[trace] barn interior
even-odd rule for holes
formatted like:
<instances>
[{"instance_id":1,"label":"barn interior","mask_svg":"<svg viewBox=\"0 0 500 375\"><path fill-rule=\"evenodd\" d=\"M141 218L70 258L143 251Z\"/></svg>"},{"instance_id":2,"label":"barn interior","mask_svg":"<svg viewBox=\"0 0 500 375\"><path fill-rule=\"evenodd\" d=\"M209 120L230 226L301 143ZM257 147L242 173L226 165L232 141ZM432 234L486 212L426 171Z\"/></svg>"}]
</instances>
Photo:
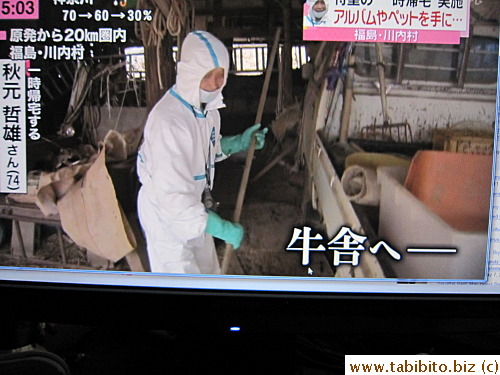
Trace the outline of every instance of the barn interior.
<instances>
[{"instance_id":1,"label":"barn interior","mask_svg":"<svg viewBox=\"0 0 500 375\"><path fill-rule=\"evenodd\" d=\"M218 164L214 192L222 216L229 219L238 214L246 230L241 252L227 252L223 242L217 242L219 259L228 274L284 276L313 276L426 278L478 277L479 268L441 275L442 270L421 272L402 267L384 253L364 255L358 267L344 267L328 253L311 257L311 265L302 263L299 252L290 251L293 229L309 227L331 240L343 225L365 236L371 245L382 239L404 248L398 234L406 228L391 230L387 220L399 220L387 215L389 201L381 212L381 194L375 171L379 166L408 167L413 156L421 150L445 150L465 154L493 154L498 41L498 3L485 1L471 5L471 38L462 38L458 45L423 45L408 43L325 42L303 40L303 4L299 1L272 1L228 2L220 1L170 2L95 4L87 9L100 9L89 18L78 16L78 30L89 30L105 18L108 26L128 35L116 43L84 43L88 54L83 60L33 61L41 67L43 112L37 136L27 144L28 194L2 195L2 204L29 205L2 219L2 265L88 269L149 271L146 247L136 212L138 182L135 169L137 153L148 112L175 82L175 62L186 34L193 29L208 30L222 40L231 54L231 72L223 92L226 108L221 110L222 135L238 134L257 121L270 129L267 145L246 164L247 154L238 154ZM116 227L128 227L129 246L115 254L91 248L62 222L53 202L43 202L40 183L58 171L74 170L94 159L101 144L107 144L105 161L112 183L110 187L126 217L125 224L116 221ZM476 239L484 242L487 229L489 192L488 169L491 158L485 157L483 173L468 177L486 187L477 202L476 227L460 230L482 232ZM36 25L46 30L62 29L77 14L47 6L46 15ZM91 209L79 217L102 215ZM126 19L108 16L120 10ZM450 237L462 236L449 227ZM83 40L93 39L82 31ZM247 170L249 181L242 181Z\"/></svg>"},{"instance_id":2,"label":"barn interior","mask_svg":"<svg viewBox=\"0 0 500 375\"><path fill-rule=\"evenodd\" d=\"M220 110L222 136L238 134L258 121L270 129L264 150L234 155L218 164L213 194L222 217L239 220L246 230L241 249L228 252L224 242L216 240L218 258L226 275L362 278L445 279L481 279L486 256L498 69L498 23L500 8L497 0L472 1L469 34L456 45L317 41L303 41L303 0L160 0L114 1L94 0L78 9L92 15L78 19L78 29L93 29L103 24L96 19L96 8L109 29L126 29L127 40L111 43L84 42L87 54L83 60L35 60L33 66L40 67L42 112L39 128L40 138L27 141L28 194L0 194L0 266L88 270L150 272L145 241L137 215L136 203L139 186L135 165L148 113L175 82L175 71L183 40L191 30L207 30L224 42L232 59L228 82L223 92L226 108ZM450 219L442 212L434 225L442 231L421 246L438 246L449 241L470 241L484 250L472 260L467 256L446 267L431 257L417 266L396 262L390 251L365 252L356 267L341 264L330 252L315 252L305 265L300 252L288 251L295 229L309 227L325 239L333 239L343 226L366 238L371 246L382 240L403 249L411 235L421 239L429 228L415 234L412 229L435 217L424 210L417 222L393 229L402 220L395 214L417 209L413 200L399 208L390 199L404 184L416 154L432 157L436 151L457 154L448 165L432 159L430 165L453 170L450 174L472 182L474 204L469 191L448 192L456 200L464 198L465 207ZM215 365L210 354L203 353L215 340L198 336L194 345L190 337L170 331L137 330L126 334L118 328L7 321L1 351L40 343L67 361L73 373L163 373L162 353L172 353L171 373L185 372L186 347L192 346L209 365ZM343 373L343 355L350 352L372 352L378 342L391 342L404 353L497 352L498 330L487 336L456 334L451 331L427 336L414 331L403 338L394 331L367 340L361 332L351 335L344 329L338 338L301 336L267 337L259 351L248 343L260 342L257 337L218 338L221 347L237 358L239 348L258 358L287 358L289 354L283 345L287 339L298 359L286 363L285 372L301 374ZM92 166L102 152L117 204L111 208L129 246L113 254L98 250L68 231L52 203L43 201L41 182L63 170L77 171L70 182L80 183L79 167ZM71 22L71 11L61 18L60 9L48 4L40 21L22 27L65 30ZM456 216L473 206L479 208L475 218ZM103 214L92 209L74 214L82 218ZM147 366L132 361L140 353L148 362ZM121 12L133 21L105 16ZM12 51L3 44L0 50L4 59ZM262 364L253 364L247 368L256 373ZM271 372L284 372L275 361ZM477 172L464 177L463 169ZM452 181L450 189L462 184ZM450 239L441 239L446 230ZM229 366L223 372L235 370Z\"/></svg>"}]
</instances>

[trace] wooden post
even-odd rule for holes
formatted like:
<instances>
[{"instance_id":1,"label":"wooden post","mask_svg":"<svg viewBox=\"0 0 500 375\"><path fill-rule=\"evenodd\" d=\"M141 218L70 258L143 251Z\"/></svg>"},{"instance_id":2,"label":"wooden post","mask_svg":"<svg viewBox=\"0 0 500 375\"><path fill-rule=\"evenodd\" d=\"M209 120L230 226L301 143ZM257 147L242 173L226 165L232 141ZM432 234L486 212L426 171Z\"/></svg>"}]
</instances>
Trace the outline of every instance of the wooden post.
<instances>
[{"instance_id":1,"label":"wooden post","mask_svg":"<svg viewBox=\"0 0 500 375\"><path fill-rule=\"evenodd\" d=\"M283 31L284 41L281 56L283 77L283 107L285 108L293 104L294 100L292 93L293 93L292 61L292 48L291 25L291 21L292 17L291 13L292 7L291 0L287 0L282 3L283 15Z\"/></svg>"},{"instance_id":2,"label":"wooden post","mask_svg":"<svg viewBox=\"0 0 500 375\"><path fill-rule=\"evenodd\" d=\"M167 89L173 85L175 81L175 63L172 56L173 46L173 39L170 35L166 35L164 39L161 41L159 46L155 45L144 45L144 51L146 78L146 100L148 111L151 110L158 100L163 96ZM148 26L141 22L142 41L148 40L149 32Z\"/></svg>"},{"instance_id":3,"label":"wooden post","mask_svg":"<svg viewBox=\"0 0 500 375\"><path fill-rule=\"evenodd\" d=\"M19 242L21 251L21 255L23 259L26 259L27 257L23 239L21 230L20 225L18 220L13 220L12 223L13 223L13 227Z\"/></svg>"},{"instance_id":4,"label":"wooden post","mask_svg":"<svg viewBox=\"0 0 500 375\"><path fill-rule=\"evenodd\" d=\"M162 96L165 92L165 90L160 88L159 78L158 71L158 66L164 65L158 62L159 58L157 54L157 48L154 46L148 46L144 48L145 67L146 77L145 85L146 83L146 100L148 111L150 111L156 103Z\"/></svg>"},{"instance_id":5,"label":"wooden post","mask_svg":"<svg viewBox=\"0 0 500 375\"><path fill-rule=\"evenodd\" d=\"M458 74L458 86L459 88L463 88L465 84L468 63L470 55L471 45L472 47L473 29L473 24L471 24L469 30L469 36L465 41L464 51L462 57L460 64L460 68Z\"/></svg>"},{"instance_id":6,"label":"wooden post","mask_svg":"<svg viewBox=\"0 0 500 375\"><path fill-rule=\"evenodd\" d=\"M380 94L381 100L383 120L384 125L388 125L389 121L387 101L386 91L385 72L385 64L384 66L382 47L380 43L375 43L377 59L377 67L378 73Z\"/></svg>"},{"instance_id":7,"label":"wooden post","mask_svg":"<svg viewBox=\"0 0 500 375\"><path fill-rule=\"evenodd\" d=\"M355 59L354 55L350 55L348 59L348 71L347 76L345 81L344 98L341 119L341 126L340 131L339 142L346 143L348 138L349 125L353 94L354 63Z\"/></svg>"},{"instance_id":8,"label":"wooden post","mask_svg":"<svg viewBox=\"0 0 500 375\"><path fill-rule=\"evenodd\" d=\"M126 255L126 259L132 272L144 272L145 270L141 262L138 252L135 250L132 251Z\"/></svg>"},{"instance_id":9,"label":"wooden post","mask_svg":"<svg viewBox=\"0 0 500 375\"><path fill-rule=\"evenodd\" d=\"M401 43L398 49L398 61L396 79L397 84L401 84L403 79L403 75L405 62L406 54L406 45L403 43Z\"/></svg>"}]
</instances>

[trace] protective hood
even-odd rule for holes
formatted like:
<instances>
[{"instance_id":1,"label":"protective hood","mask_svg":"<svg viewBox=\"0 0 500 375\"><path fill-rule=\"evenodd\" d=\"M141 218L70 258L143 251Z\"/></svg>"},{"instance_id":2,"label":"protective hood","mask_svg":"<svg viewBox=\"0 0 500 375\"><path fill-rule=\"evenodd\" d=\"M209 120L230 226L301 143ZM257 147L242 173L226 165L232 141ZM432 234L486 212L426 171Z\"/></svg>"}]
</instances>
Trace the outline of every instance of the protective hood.
<instances>
[{"instance_id":1,"label":"protective hood","mask_svg":"<svg viewBox=\"0 0 500 375\"><path fill-rule=\"evenodd\" d=\"M205 31L195 31L188 34L182 45L181 54L181 58L177 65L177 74L175 90L181 97L191 105L198 108L200 107L200 83L203 77L210 71L216 68L220 67L224 69L224 82L222 87L226 85L229 68L229 55L226 48L223 43L211 34ZM223 106L221 90L220 89L216 99L209 103L211 108L219 108Z\"/></svg>"},{"instance_id":2,"label":"protective hood","mask_svg":"<svg viewBox=\"0 0 500 375\"><path fill-rule=\"evenodd\" d=\"M310 6L309 12L309 16L314 20L319 20L321 19L327 14L328 10L328 4L325 0L325 6L326 6L325 10L321 11L318 11L314 10L314 5L318 2L317 0L311 1L307 0L309 1L307 2Z\"/></svg>"}]
</instances>

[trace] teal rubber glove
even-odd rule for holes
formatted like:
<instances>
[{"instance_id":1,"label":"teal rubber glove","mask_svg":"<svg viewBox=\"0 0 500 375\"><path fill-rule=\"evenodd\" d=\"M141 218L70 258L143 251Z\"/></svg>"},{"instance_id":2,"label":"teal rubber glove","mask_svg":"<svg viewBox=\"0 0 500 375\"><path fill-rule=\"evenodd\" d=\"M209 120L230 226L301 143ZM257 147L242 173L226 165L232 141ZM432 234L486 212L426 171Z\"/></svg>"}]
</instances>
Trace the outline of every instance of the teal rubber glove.
<instances>
[{"instance_id":1,"label":"teal rubber glove","mask_svg":"<svg viewBox=\"0 0 500 375\"><path fill-rule=\"evenodd\" d=\"M265 144L265 138L268 131L268 127L260 130L261 124L256 124L246 129L241 135L221 137L221 148L224 154L229 155L239 152L247 150L250 146L253 135L256 140L256 144L255 149L259 150L263 148Z\"/></svg>"},{"instance_id":2,"label":"teal rubber glove","mask_svg":"<svg viewBox=\"0 0 500 375\"><path fill-rule=\"evenodd\" d=\"M208 218L206 227L205 232L217 238L221 239L230 244L236 249L240 247L243 237L244 232L243 227L239 224L228 221L223 219L218 215L212 211L208 211Z\"/></svg>"}]
</instances>

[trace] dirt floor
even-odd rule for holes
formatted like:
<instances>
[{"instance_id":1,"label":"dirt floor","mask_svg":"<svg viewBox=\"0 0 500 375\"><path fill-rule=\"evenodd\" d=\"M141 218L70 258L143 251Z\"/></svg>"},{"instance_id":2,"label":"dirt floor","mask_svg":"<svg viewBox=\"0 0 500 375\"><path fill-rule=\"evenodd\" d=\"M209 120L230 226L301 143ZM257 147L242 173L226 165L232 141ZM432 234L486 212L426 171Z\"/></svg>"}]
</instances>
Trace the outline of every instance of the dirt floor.
<instances>
[{"instance_id":1,"label":"dirt floor","mask_svg":"<svg viewBox=\"0 0 500 375\"><path fill-rule=\"evenodd\" d=\"M227 274L261 275L268 276L309 276L309 267L301 264L302 252L285 250L291 239L294 227L302 228L304 219L301 208L303 196L303 173L293 167L294 161L293 157L289 157L273 168L257 182L249 181L240 221L245 230L244 240L240 248L234 251ZM42 227L34 256L27 259L10 255L10 227L6 230L7 237L0 249L0 265L18 267L59 268L110 270L125 271L130 269L125 259L115 264L95 256L78 246L67 236L63 236L67 262L63 265L58 239L52 228ZM215 199L220 202L218 213L229 221L233 218L235 205L243 171L245 155L235 155L230 158L217 164L215 185L213 194ZM271 141L263 150L257 151L252 166L251 179L282 151ZM148 269L145 246L136 216L133 212L129 217L139 243L138 252L145 269ZM313 276L333 276L326 258L316 256L309 266L315 269ZM218 254L221 265L224 259L226 246L224 242L216 240Z\"/></svg>"},{"instance_id":2,"label":"dirt floor","mask_svg":"<svg viewBox=\"0 0 500 375\"><path fill-rule=\"evenodd\" d=\"M303 228L304 217L301 208L303 196L303 173L293 168L294 161L292 157L285 159L283 163L277 165L256 182L252 182L252 177L262 170L279 152L277 147L270 144L263 150L257 152L253 162L249 185L247 189L241 217L241 222L245 229L245 237L242 246L236 251L228 273L235 274L277 276L308 276L309 267L303 266L301 262L302 252L287 251L286 247L290 242L294 228ZM214 194L221 201L220 214L227 219L232 218L244 167L244 159L236 157L219 163L217 173ZM224 243L218 243L219 254L222 260L225 247ZM323 273L330 267L321 267Z\"/></svg>"}]
</instances>

